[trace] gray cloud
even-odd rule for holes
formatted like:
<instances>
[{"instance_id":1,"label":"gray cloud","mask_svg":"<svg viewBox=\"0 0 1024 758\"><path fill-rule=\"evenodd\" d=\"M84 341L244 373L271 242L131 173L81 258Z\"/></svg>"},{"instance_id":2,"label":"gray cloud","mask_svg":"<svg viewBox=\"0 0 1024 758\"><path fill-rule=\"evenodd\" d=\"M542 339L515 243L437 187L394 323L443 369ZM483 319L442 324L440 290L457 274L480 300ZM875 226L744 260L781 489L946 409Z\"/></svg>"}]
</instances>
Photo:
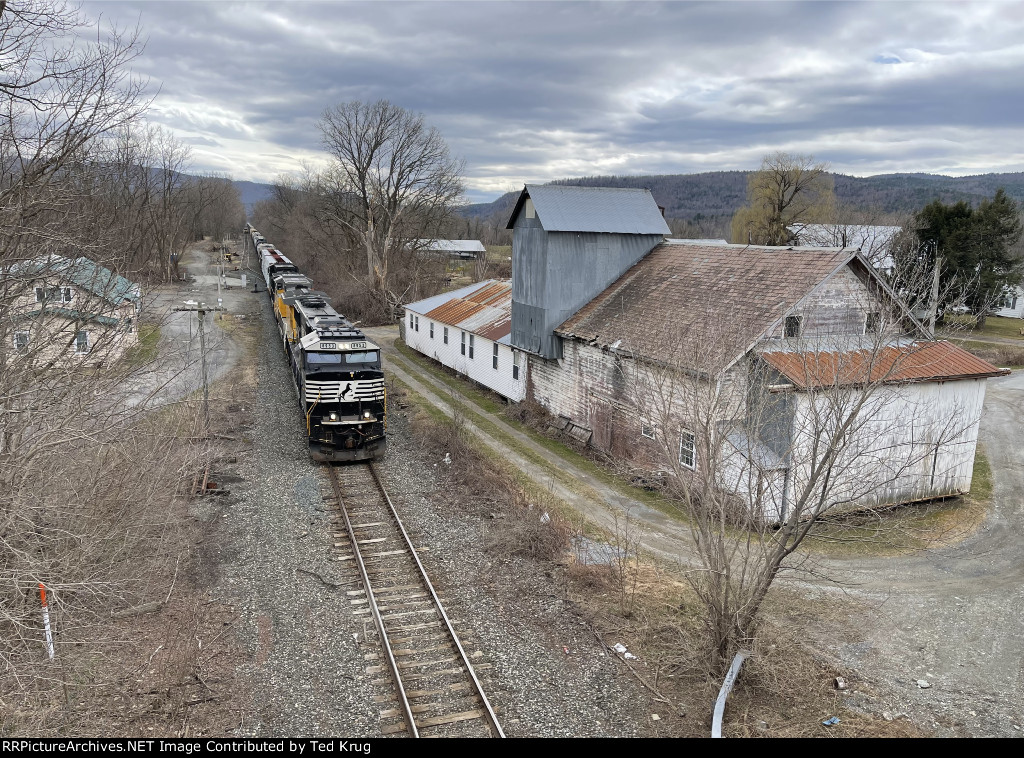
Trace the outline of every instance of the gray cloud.
<instances>
[{"instance_id":1,"label":"gray cloud","mask_svg":"<svg viewBox=\"0 0 1024 758\"><path fill-rule=\"evenodd\" d=\"M153 118L192 142L198 169L230 170L237 178L267 180L302 160L321 160L316 120L326 107L348 99L385 99L425 114L466 161L471 198L489 197L515 184L576 174L678 172L753 168L768 149L812 152L838 170L861 175L895 170L970 173L1024 169L1024 17L1015 4L870 3L359 3L87 2L85 12L124 24L140 19L149 41L136 69L160 87Z\"/></svg>"}]
</instances>

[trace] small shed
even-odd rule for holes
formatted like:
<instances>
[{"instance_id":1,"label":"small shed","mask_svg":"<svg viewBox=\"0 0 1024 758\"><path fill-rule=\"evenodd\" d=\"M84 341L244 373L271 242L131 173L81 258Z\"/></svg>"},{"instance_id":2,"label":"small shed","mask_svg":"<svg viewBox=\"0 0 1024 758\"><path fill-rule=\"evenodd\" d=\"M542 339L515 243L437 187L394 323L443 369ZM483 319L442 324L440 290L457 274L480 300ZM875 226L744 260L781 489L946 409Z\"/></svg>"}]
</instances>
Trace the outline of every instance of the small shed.
<instances>
[{"instance_id":1,"label":"small shed","mask_svg":"<svg viewBox=\"0 0 1024 758\"><path fill-rule=\"evenodd\" d=\"M416 241L416 248L420 253L441 257L469 260L474 260L486 254L486 248L480 240L461 240L421 239Z\"/></svg>"}]
</instances>

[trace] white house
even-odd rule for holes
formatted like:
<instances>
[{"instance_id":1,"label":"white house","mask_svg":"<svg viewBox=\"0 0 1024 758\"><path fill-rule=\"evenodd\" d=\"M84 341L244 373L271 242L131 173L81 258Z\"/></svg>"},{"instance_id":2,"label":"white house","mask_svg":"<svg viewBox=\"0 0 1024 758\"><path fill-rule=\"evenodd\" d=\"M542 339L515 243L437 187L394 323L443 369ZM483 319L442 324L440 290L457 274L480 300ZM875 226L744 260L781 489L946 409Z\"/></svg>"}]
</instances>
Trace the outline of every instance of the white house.
<instances>
[{"instance_id":1,"label":"white house","mask_svg":"<svg viewBox=\"0 0 1024 758\"><path fill-rule=\"evenodd\" d=\"M1020 286L1015 286L1008 291L999 305L994 310L995 315L1000 316L1018 318L1024 318L1024 287Z\"/></svg>"},{"instance_id":2,"label":"white house","mask_svg":"<svg viewBox=\"0 0 1024 758\"><path fill-rule=\"evenodd\" d=\"M408 346L513 401L522 401L526 391L526 354L510 346L512 288L510 281L487 280L406 305L405 340Z\"/></svg>"}]
</instances>

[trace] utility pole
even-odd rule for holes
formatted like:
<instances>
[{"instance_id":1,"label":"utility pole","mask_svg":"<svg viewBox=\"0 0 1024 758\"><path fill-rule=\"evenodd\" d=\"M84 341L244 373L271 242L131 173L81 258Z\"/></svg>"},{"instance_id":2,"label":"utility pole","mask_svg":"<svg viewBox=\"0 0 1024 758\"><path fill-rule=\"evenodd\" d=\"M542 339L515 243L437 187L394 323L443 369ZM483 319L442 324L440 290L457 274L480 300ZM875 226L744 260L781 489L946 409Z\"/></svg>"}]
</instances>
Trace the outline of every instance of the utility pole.
<instances>
[{"instance_id":1,"label":"utility pole","mask_svg":"<svg viewBox=\"0 0 1024 758\"><path fill-rule=\"evenodd\" d=\"M941 274L942 258L936 254L934 261L933 278L931 290L929 322L928 326L931 338L935 336L939 296L940 292L940 278Z\"/></svg>"},{"instance_id":2,"label":"utility pole","mask_svg":"<svg viewBox=\"0 0 1024 758\"><path fill-rule=\"evenodd\" d=\"M203 390L203 406L204 424L203 429L204 437L208 437L210 424L209 405L208 379L205 342L204 318L207 312L212 311L220 312L224 310L219 304L215 307L192 301L187 301L184 307L174 307L172 311L196 312L198 316L198 333L200 338L201 354L201 374Z\"/></svg>"}]
</instances>

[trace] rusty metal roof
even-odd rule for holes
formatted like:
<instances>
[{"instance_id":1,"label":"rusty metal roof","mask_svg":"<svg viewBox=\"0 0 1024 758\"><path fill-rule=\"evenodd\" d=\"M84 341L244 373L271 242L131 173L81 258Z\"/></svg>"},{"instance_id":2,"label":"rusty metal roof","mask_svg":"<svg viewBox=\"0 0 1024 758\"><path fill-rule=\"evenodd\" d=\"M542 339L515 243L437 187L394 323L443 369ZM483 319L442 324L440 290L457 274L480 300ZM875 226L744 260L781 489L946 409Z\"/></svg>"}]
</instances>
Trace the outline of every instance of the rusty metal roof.
<instances>
[{"instance_id":1,"label":"rusty metal roof","mask_svg":"<svg viewBox=\"0 0 1024 758\"><path fill-rule=\"evenodd\" d=\"M762 352L761 357L800 389L855 385L873 383L897 384L994 377L1009 373L946 341L920 342L887 346L880 349L864 349L841 352L833 351L784 351Z\"/></svg>"},{"instance_id":2,"label":"rusty metal roof","mask_svg":"<svg viewBox=\"0 0 1024 758\"><path fill-rule=\"evenodd\" d=\"M699 245L661 243L583 308L556 329L557 334L615 350L708 373L721 370L749 349L753 343L828 276L851 261L853 251L728 245Z\"/></svg>"},{"instance_id":3,"label":"rusty metal roof","mask_svg":"<svg viewBox=\"0 0 1024 758\"><path fill-rule=\"evenodd\" d=\"M456 327L496 342L511 333L512 286L510 281L491 280L472 292L461 297L453 293L452 297L426 312L424 316L444 324Z\"/></svg>"}]
</instances>

